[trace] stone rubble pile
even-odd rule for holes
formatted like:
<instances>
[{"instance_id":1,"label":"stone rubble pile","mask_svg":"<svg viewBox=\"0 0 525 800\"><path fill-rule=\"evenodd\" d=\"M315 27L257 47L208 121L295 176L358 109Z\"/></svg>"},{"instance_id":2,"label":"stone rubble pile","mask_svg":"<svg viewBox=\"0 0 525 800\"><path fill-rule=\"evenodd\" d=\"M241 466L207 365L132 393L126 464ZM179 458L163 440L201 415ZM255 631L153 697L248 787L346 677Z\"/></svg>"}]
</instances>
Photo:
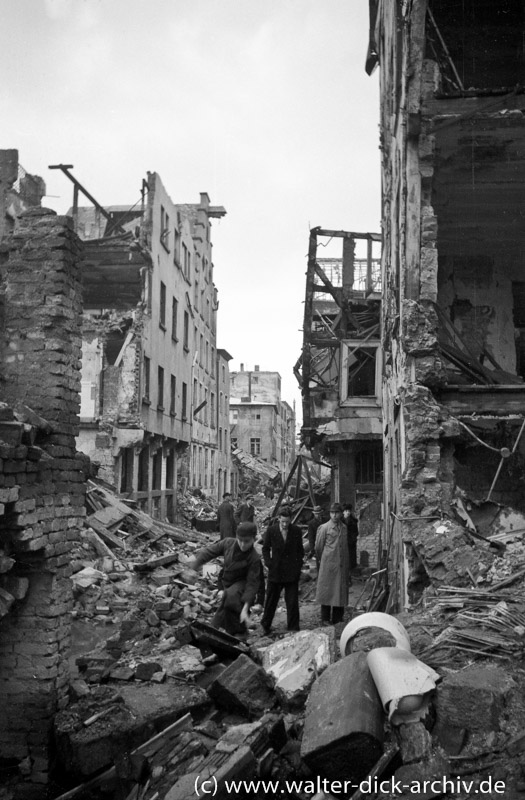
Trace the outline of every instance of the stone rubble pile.
<instances>
[{"instance_id":1,"label":"stone rubble pile","mask_svg":"<svg viewBox=\"0 0 525 800\"><path fill-rule=\"evenodd\" d=\"M198 780L214 780L215 797L228 797L227 780L303 780L303 791L281 792L283 799L351 797L355 791L337 792L335 781L358 782L389 774L404 782L468 775L477 787L489 775L506 783L506 797L518 799L525 786L525 671L521 668L525 639L517 630L516 639L523 646L509 658L497 651L486 624L495 605L503 603L517 615L523 593L522 540L516 536L492 561L492 580L465 587L429 588L416 612L397 616L384 628L360 619L361 627L338 653L342 627L316 628L306 612L313 565L306 565L300 590L308 629L276 639L262 636L253 627L245 643L208 625L216 605L218 563L210 562L198 577L186 567L194 551L217 536L176 527L174 536L153 523L131 543L121 520L123 548L114 547L92 528L75 554L75 612L77 624L95 625L105 633L102 643L75 659L78 673L70 686L71 704L55 718L55 735L62 782L60 798L123 798L127 800L191 800L197 797ZM400 647L399 624L405 625L413 655L403 656L408 664L421 663L437 673L436 685L419 708L417 693L405 701L419 712L394 724L368 669L368 652L389 654ZM466 650L446 636L449 629L461 632L464 614L476 616L483 645ZM461 800L469 795L459 790L453 796ZM408 665L401 681L410 679ZM250 797L268 797L254 791Z\"/></svg>"}]
</instances>

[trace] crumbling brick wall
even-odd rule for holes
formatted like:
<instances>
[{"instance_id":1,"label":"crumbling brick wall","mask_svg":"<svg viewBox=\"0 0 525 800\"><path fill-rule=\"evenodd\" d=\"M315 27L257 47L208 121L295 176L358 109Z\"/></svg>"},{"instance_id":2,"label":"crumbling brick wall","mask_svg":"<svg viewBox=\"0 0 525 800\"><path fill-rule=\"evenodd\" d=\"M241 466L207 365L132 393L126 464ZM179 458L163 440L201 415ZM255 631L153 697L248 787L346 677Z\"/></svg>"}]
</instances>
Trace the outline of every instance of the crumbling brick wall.
<instances>
[{"instance_id":1,"label":"crumbling brick wall","mask_svg":"<svg viewBox=\"0 0 525 800\"><path fill-rule=\"evenodd\" d=\"M22 215L17 230L1 244L0 291L4 306L4 320L0 335L1 339L0 474L0 637L0 751L4 766L26 783L24 797L42 798L50 761L50 734L53 714L67 704L72 592L70 580L70 548L79 535L84 509L85 484L84 461L75 450L80 398L81 299L78 261L79 243L69 220L45 209L34 209Z\"/></svg>"}]
</instances>

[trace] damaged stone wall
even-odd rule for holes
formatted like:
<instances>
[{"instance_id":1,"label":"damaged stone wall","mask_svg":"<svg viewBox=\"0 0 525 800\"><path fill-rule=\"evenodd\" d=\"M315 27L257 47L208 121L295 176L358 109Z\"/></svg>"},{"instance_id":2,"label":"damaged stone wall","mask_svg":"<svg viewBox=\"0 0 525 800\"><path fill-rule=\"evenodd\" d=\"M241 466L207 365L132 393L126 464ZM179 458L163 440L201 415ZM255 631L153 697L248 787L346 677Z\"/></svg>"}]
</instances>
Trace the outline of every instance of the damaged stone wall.
<instances>
[{"instance_id":1,"label":"damaged stone wall","mask_svg":"<svg viewBox=\"0 0 525 800\"><path fill-rule=\"evenodd\" d=\"M485 87L464 89L453 62L462 52L440 49L435 25L445 31L453 16L467 13L452 2L423 2L415 4L384 4L378 11L372 33L372 61L380 63L383 196L383 294L382 345L384 352L383 395L385 463L385 526L390 542L391 586L400 606L407 605L425 584L454 583L465 585L483 561L494 557L485 550L481 552L465 531L466 521L457 513L459 500L480 503L490 499L522 508L520 493L524 482L523 443L518 441L523 417L523 381L517 373L516 337L519 326L520 276L522 272L523 235L517 222L525 136L523 97L499 88L488 100ZM480 50L480 61L489 56Z\"/></svg>"},{"instance_id":2,"label":"damaged stone wall","mask_svg":"<svg viewBox=\"0 0 525 800\"><path fill-rule=\"evenodd\" d=\"M122 312L112 311L96 317L90 314L84 314L82 329L82 389L80 414L82 425L77 442L78 448L99 466L98 476L116 487L121 488L120 462L117 457L120 448L141 444L144 436L140 412L141 339L143 327L143 316L141 308L132 311Z\"/></svg>"},{"instance_id":3,"label":"damaged stone wall","mask_svg":"<svg viewBox=\"0 0 525 800\"><path fill-rule=\"evenodd\" d=\"M0 700L3 712L0 718L0 752L4 777L15 774L28 783L23 796L41 798L48 779L51 751L51 723L54 713L67 704L70 615L72 604L70 553L85 514L85 460L79 457L74 446L78 425L80 382L80 335L81 301L78 261L80 245L68 219L46 209L34 209L21 215L14 233L1 242L0 292L4 306L1 370L2 400L0 430L0 600Z\"/></svg>"}]
</instances>

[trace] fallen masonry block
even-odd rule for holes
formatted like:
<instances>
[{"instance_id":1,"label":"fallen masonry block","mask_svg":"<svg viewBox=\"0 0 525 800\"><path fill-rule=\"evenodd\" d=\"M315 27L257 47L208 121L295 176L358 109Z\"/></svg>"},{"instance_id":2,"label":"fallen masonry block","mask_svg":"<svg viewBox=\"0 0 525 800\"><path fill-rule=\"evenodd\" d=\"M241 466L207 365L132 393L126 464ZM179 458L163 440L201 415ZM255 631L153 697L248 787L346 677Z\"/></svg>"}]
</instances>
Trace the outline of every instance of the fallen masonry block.
<instances>
[{"instance_id":1,"label":"fallen masonry block","mask_svg":"<svg viewBox=\"0 0 525 800\"><path fill-rule=\"evenodd\" d=\"M263 669L255 664L248 656L242 654L215 679L208 690L209 695L218 705L229 710L236 709L248 716L256 716L271 708L275 702L275 697L272 687L272 682Z\"/></svg>"},{"instance_id":2,"label":"fallen masonry block","mask_svg":"<svg viewBox=\"0 0 525 800\"><path fill-rule=\"evenodd\" d=\"M179 606L172 608L168 610L161 610L156 612L160 620L167 622L173 622L179 620L183 615L183 609Z\"/></svg>"},{"instance_id":3,"label":"fallen masonry block","mask_svg":"<svg viewBox=\"0 0 525 800\"><path fill-rule=\"evenodd\" d=\"M154 610L158 613L163 612L170 611L174 604L175 600L171 597L166 597L160 600L155 603Z\"/></svg>"},{"instance_id":4,"label":"fallen masonry block","mask_svg":"<svg viewBox=\"0 0 525 800\"><path fill-rule=\"evenodd\" d=\"M312 770L331 780L350 781L359 781L367 775L383 752L383 714L382 705L363 652L357 652L346 657L328 667L313 685L306 707L306 714L300 755Z\"/></svg>"},{"instance_id":5,"label":"fallen masonry block","mask_svg":"<svg viewBox=\"0 0 525 800\"><path fill-rule=\"evenodd\" d=\"M159 663L155 662L142 662L137 665L135 671L135 679L143 681L149 681L155 673L161 672L161 667Z\"/></svg>"},{"instance_id":6,"label":"fallen masonry block","mask_svg":"<svg viewBox=\"0 0 525 800\"><path fill-rule=\"evenodd\" d=\"M118 686L118 694L122 701L113 707L112 711L88 727L84 726L78 717L74 704L55 716L55 735L59 765L69 776L78 778L87 777L111 765L122 752L131 750L147 740L156 732L161 730L189 711L201 709L209 703L208 695L201 687L169 684L123 684Z\"/></svg>"},{"instance_id":7,"label":"fallen masonry block","mask_svg":"<svg viewBox=\"0 0 525 800\"><path fill-rule=\"evenodd\" d=\"M74 701L79 699L83 697L89 696L91 691L87 683L84 680L78 679L72 681L69 688L70 692L71 699Z\"/></svg>"},{"instance_id":8,"label":"fallen masonry block","mask_svg":"<svg viewBox=\"0 0 525 800\"><path fill-rule=\"evenodd\" d=\"M163 653L157 658L158 668L164 670L169 677L189 677L205 671L205 667L202 660L202 656L200 650L192 645L185 645L172 652Z\"/></svg>"},{"instance_id":9,"label":"fallen masonry block","mask_svg":"<svg viewBox=\"0 0 525 800\"><path fill-rule=\"evenodd\" d=\"M90 567L85 567L85 568L74 574L71 579L74 587L81 589L86 589L91 586L107 580L107 575L103 572Z\"/></svg>"},{"instance_id":10,"label":"fallen masonry block","mask_svg":"<svg viewBox=\"0 0 525 800\"><path fill-rule=\"evenodd\" d=\"M130 667L118 667L110 671L109 677L111 680L128 681L133 680L135 673L134 669Z\"/></svg>"},{"instance_id":11,"label":"fallen masonry block","mask_svg":"<svg viewBox=\"0 0 525 800\"><path fill-rule=\"evenodd\" d=\"M285 638L262 650L262 667L275 681L275 690L280 700L286 704L297 706L303 705L307 698L309 690L314 681L335 659L335 632L332 627L329 633L321 630L307 631L301 631Z\"/></svg>"},{"instance_id":12,"label":"fallen masonry block","mask_svg":"<svg viewBox=\"0 0 525 800\"><path fill-rule=\"evenodd\" d=\"M20 577L8 574L1 577L0 582L1 587L14 597L16 601L23 599L27 594L29 587L29 579L24 577Z\"/></svg>"},{"instance_id":13,"label":"fallen masonry block","mask_svg":"<svg viewBox=\"0 0 525 800\"><path fill-rule=\"evenodd\" d=\"M504 669L497 667L472 666L458 672L447 674L438 688L436 702L437 721L442 724L450 725L472 731L483 730L499 730L500 722L511 692L515 685L513 680Z\"/></svg>"},{"instance_id":14,"label":"fallen masonry block","mask_svg":"<svg viewBox=\"0 0 525 800\"><path fill-rule=\"evenodd\" d=\"M15 600L14 596L11 593L0 587L0 616L3 616L8 613Z\"/></svg>"}]
</instances>

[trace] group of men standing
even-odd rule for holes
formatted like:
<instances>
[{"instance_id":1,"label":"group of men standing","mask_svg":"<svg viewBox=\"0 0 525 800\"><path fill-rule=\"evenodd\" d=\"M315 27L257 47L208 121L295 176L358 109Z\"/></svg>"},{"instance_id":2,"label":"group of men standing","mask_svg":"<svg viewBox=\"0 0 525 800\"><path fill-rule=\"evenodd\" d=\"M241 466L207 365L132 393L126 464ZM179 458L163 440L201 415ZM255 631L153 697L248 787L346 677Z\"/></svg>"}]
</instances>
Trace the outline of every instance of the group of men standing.
<instances>
[{"instance_id":1,"label":"group of men standing","mask_svg":"<svg viewBox=\"0 0 525 800\"><path fill-rule=\"evenodd\" d=\"M253 500L251 496L234 511L230 493L226 493L218 510L218 523L221 536L220 541L198 551L191 566L196 569L214 557L224 556L224 564L220 578L220 587L223 591L220 605L212 621L213 625L237 636L246 636L250 608L260 596L265 581L260 557L254 546L257 533ZM352 506L335 503L330 508L330 519L323 523L321 507L317 506L313 509L314 516L308 527L308 539L310 550L315 556L318 572L316 598L321 607L321 623L328 625L342 621L351 581L350 572L356 565L357 521L352 512ZM287 627L289 631L298 631L300 627L299 600L299 582L304 556L302 528L293 523L290 508L282 507L278 513L278 518L267 528L262 541L262 559L267 569L266 593L261 626L265 634L269 634L280 597L283 590L287 613Z\"/></svg>"}]
</instances>

